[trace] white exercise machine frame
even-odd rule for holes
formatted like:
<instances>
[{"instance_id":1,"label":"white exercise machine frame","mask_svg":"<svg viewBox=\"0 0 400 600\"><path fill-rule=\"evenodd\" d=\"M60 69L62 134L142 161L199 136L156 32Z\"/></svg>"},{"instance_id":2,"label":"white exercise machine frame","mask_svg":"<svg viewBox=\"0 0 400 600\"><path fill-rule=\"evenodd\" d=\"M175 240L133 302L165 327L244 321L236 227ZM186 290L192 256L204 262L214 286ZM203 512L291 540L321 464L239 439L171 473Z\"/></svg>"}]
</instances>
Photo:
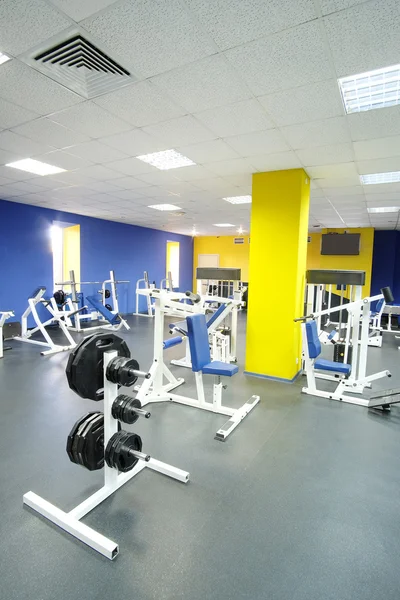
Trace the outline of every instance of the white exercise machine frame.
<instances>
[{"instance_id":1,"label":"white exercise machine frame","mask_svg":"<svg viewBox=\"0 0 400 600\"><path fill-rule=\"evenodd\" d=\"M31 491L27 492L23 497L23 503L31 508L70 534L112 561L119 554L119 547L117 543L94 530L80 521L85 516L116 491L146 468L150 469L184 483L189 482L189 473L158 460L151 458L148 462L140 460L130 472L120 473L115 469L108 466L105 461L104 468L104 484L100 489L67 513ZM118 421L112 417L112 405L118 394L118 385L108 381L105 375L108 363L119 355L117 351L104 353L104 448L106 448L109 440L118 430Z\"/></svg>"},{"instance_id":2,"label":"white exercise machine frame","mask_svg":"<svg viewBox=\"0 0 400 600\"><path fill-rule=\"evenodd\" d=\"M343 392L347 391L356 394L362 394L365 387L371 387L372 381L391 376L390 371L385 370L366 376L367 355L369 331L371 302L384 298L383 293L375 296L361 299L338 307L334 307L311 314L298 320L302 321L303 358L307 380L307 386L302 388L302 392L311 395L337 400L368 407L372 405L370 399L348 396ZM351 372L348 378L315 373L313 366L315 361L309 357L306 329L306 321L315 320L322 316L338 310L348 310L348 322L352 325L346 329L346 350L344 358L346 364L348 346L351 332L352 347L353 351ZM320 390L316 387L316 377L338 382L336 389L332 392ZM361 323L361 336L360 333L360 321Z\"/></svg>"},{"instance_id":3,"label":"white exercise machine frame","mask_svg":"<svg viewBox=\"0 0 400 600\"><path fill-rule=\"evenodd\" d=\"M32 298L28 298L28 307L23 314L21 320L21 335L12 338L16 340L50 348L41 352L42 356L50 355L70 350L76 347L76 343L68 330L65 319L69 315L64 311L59 310L53 297L48 301L44 300L43 296L46 290L46 287L40 287ZM45 327L57 323L67 339L68 345L63 345L55 344ZM42 323L38 314L37 309L37 304L43 304L51 314L51 318ZM28 318L31 314L36 324L36 328L28 329ZM30 338L39 331L46 341L35 340Z\"/></svg>"},{"instance_id":4,"label":"white exercise machine frame","mask_svg":"<svg viewBox=\"0 0 400 600\"><path fill-rule=\"evenodd\" d=\"M155 285L149 283L148 272L144 270L144 277L137 280L135 293L136 297L135 311L134 315L138 316L154 318L154 307L151 301L151 298L148 292L148 290L155 288ZM147 313L143 313L139 312L139 302L141 296L145 297L147 309Z\"/></svg>"},{"instance_id":5,"label":"white exercise machine frame","mask_svg":"<svg viewBox=\"0 0 400 600\"><path fill-rule=\"evenodd\" d=\"M154 328L154 353L153 362L149 371L150 377L144 380L140 386L136 386L137 398L143 406L157 402L172 402L231 417L216 433L215 439L224 441L240 423L259 402L261 397L254 395L238 409L222 405L222 389L227 386L222 385L221 376L214 376L213 393L212 402L206 401L202 373L194 372L197 392L197 398L192 398L170 392L184 383L184 379L175 377L164 362L163 349L164 324L166 315L181 318L201 312L197 303L189 304L183 302L188 300L188 295L179 292L171 293L164 290L151 289L147 292L154 300L155 317Z\"/></svg>"},{"instance_id":6,"label":"white exercise machine frame","mask_svg":"<svg viewBox=\"0 0 400 600\"><path fill-rule=\"evenodd\" d=\"M3 333L3 327L6 320L10 318L15 316L13 312L14 311L5 311L1 312L0 310L0 358L3 358L4 354Z\"/></svg>"}]
</instances>

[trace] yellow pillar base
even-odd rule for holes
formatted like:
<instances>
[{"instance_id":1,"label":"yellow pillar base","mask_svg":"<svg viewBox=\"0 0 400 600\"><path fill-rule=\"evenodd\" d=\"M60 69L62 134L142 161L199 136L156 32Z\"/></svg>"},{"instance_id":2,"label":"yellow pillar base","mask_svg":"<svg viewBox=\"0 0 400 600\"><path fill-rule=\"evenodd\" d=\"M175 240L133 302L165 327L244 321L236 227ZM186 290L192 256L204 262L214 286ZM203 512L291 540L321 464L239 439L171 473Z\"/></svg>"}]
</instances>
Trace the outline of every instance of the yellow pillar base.
<instances>
[{"instance_id":1,"label":"yellow pillar base","mask_svg":"<svg viewBox=\"0 0 400 600\"><path fill-rule=\"evenodd\" d=\"M249 292L246 349L246 374L291 382L295 379L301 368L301 327L293 320L304 313L304 292L307 250L310 181L308 176L303 169L296 169L254 174L253 179L249 269Z\"/></svg>"}]
</instances>

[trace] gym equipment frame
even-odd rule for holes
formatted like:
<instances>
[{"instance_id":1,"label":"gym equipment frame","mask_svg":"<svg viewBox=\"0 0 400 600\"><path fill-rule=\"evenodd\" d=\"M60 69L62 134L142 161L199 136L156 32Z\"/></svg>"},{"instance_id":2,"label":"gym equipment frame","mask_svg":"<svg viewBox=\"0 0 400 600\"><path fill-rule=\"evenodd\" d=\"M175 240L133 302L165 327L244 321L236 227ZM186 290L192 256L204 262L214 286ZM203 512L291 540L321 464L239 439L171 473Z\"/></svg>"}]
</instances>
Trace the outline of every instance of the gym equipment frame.
<instances>
[{"instance_id":1,"label":"gym equipment frame","mask_svg":"<svg viewBox=\"0 0 400 600\"><path fill-rule=\"evenodd\" d=\"M154 356L152 365L149 370L150 378L144 380L140 386L134 388L138 391L137 398L143 406L156 402L172 402L228 416L231 418L217 431L215 438L224 441L248 414L260 401L260 396L253 396L238 409L222 405L222 393L223 385L219 375L215 376L213 387L213 397L212 402L206 401L201 369L195 372L195 378L197 394L197 398L192 398L170 392L184 383L184 378L176 378L165 364L163 354L165 349L182 342L183 338L178 336L164 342L163 337L165 315L181 318L202 313L201 306L199 306L200 296L190 293L169 293L164 290L151 289L147 292L154 300L155 317L154 330ZM194 304L186 304L182 301L192 300ZM220 363L228 367L232 367L226 363ZM228 301L224 297L220 300ZM235 365L234 369L238 370Z\"/></svg>"},{"instance_id":2,"label":"gym equipment frame","mask_svg":"<svg viewBox=\"0 0 400 600\"><path fill-rule=\"evenodd\" d=\"M3 328L5 321L11 317L15 316L13 312L11 311L7 311L3 312L0 312L0 358L3 358L4 354L4 350L11 349L8 347L4 347L3 342Z\"/></svg>"},{"instance_id":3,"label":"gym equipment frame","mask_svg":"<svg viewBox=\"0 0 400 600\"><path fill-rule=\"evenodd\" d=\"M346 390L354 394L362 394L365 387L371 387L371 382L384 377L391 377L390 371L386 370L366 376L367 353L371 302L383 299L390 301L391 293L389 288L382 288L382 294L362 299L337 307L332 308L305 316L294 321L302 321L303 355L307 380L307 386L302 388L302 392L308 394L371 408L382 405L382 401L370 398L351 396L344 393ZM321 349L318 337L318 329L316 323L316 318L340 310L348 310L350 326L346 330L346 350L350 340L350 333L352 329L352 346L353 350L352 365L347 364L347 351L345 355L343 364L319 358ZM335 375L323 375L323 378L339 382L333 392L319 390L316 385L316 377L315 368L335 373ZM361 322L361 336L360 333L360 320Z\"/></svg>"},{"instance_id":4,"label":"gym equipment frame","mask_svg":"<svg viewBox=\"0 0 400 600\"><path fill-rule=\"evenodd\" d=\"M92 548L112 561L119 554L119 547L117 543L99 533L92 528L82 523L81 519L122 486L129 481L144 469L147 468L177 480L183 483L189 482L189 473L160 461L151 458L147 462L141 459L131 471L121 474L115 469L108 466L106 460L104 466L104 486L69 512L65 512L31 491L27 492L23 497L23 503L42 515L62 529ZM112 417L112 405L118 394L118 385L107 380L106 375L106 370L109 363L118 356L118 351L104 353L104 447L105 449L111 437L118 432L118 421Z\"/></svg>"},{"instance_id":5,"label":"gym equipment frame","mask_svg":"<svg viewBox=\"0 0 400 600\"><path fill-rule=\"evenodd\" d=\"M21 324L21 335L14 338L16 340L42 346L49 347L49 349L41 352L41 356L49 355L73 349L76 345L75 341L68 330L65 320L69 313L59 310L53 297L48 301L43 299L43 296L46 291L46 287L40 287L34 293L32 297L28 299L28 307L22 315ZM45 327L54 323L58 324L67 340L68 344L64 346L59 345L54 343ZM41 321L36 308L40 303L46 306L52 316L50 319L43 323ZM31 339L31 336L39 331L46 341L45 342ZM28 329L28 318L31 314L37 326L32 329Z\"/></svg>"},{"instance_id":6,"label":"gym equipment frame","mask_svg":"<svg viewBox=\"0 0 400 600\"><path fill-rule=\"evenodd\" d=\"M150 295L149 295L148 291L155 288L155 284L150 284L149 281L148 272L144 270L144 277L137 280L135 293L136 299L135 311L134 315L138 316L149 317L154 317L154 308L152 304ZM140 296L145 296L146 302L147 312L143 313L139 311L139 306Z\"/></svg>"}]
</instances>

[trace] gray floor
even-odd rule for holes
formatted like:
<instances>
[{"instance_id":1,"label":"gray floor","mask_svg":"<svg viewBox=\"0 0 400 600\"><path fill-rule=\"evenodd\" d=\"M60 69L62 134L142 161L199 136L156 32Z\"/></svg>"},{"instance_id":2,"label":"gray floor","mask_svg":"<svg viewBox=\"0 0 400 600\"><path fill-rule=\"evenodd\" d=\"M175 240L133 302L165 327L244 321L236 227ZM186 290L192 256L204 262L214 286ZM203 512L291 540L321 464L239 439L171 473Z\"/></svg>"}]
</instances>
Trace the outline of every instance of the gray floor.
<instances>
[{"instance_id":1,"label":"gray floor","mask_svg":"<svg viewBox=\"0 0 400 600\"><path fill-rule=\"evenodd\" d=\"M186 485L146 470L87 516L85 522L120 544L120 555L112 563L22 506L22 493L32 490L64 509L70 509L100 486L102 472L89 472L69 462L65 450L66 436L75 420L88 410L97 410L100 405L80 399L68 389L64 372L67 354L41 358L38 347L15 342L0 364L1 418L0 422L1 534L0 590L2 599L30 600L128 598L139 600L184 599L319 600L398 600L400 595L400 522L399 513L400 470L397 462L400 451L400 407L385 415L359 407L300 395L301 381L288 385L237 375L226 392L226 401L238 406L253 393L261 394L262 402L224 444L212 437L225 418L175 404L152 405L152 418L133 428L143 436L145 450L155 457L191 472L191 481ZM377 388L400 386L399 352L393 336L385 335L383 349L370 348L370 370L392 369L392 380L378 382ZM152 349L152 320L131 317L132 330L124 336L144 369L150 364ZM185 371L187 392L193 392L191 372ZM242 319L240 364L243 368L244 323ZM172 348L169 357L180 355L181 348Z\"/></svg>"}]
</instances>

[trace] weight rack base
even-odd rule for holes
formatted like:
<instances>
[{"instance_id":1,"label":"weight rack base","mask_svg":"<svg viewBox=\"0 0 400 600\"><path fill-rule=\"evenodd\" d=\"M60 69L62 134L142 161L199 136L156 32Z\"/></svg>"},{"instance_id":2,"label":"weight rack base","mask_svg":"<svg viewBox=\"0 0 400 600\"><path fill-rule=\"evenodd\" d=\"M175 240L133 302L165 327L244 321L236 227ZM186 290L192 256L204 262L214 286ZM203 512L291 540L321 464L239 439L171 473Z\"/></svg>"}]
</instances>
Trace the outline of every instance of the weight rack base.
<instances>
[{"instance_id":1,"label":"weight rack base","mask_svg":"<svg viewBox=\"0 0 400 600\"><path fill-rule=\"evenodd\" d=\"M23 504L31 508L68 533L92 548L110 560L115 559L119 552L119 547L117 543L107 538L90 527L79 521L82 518L123 485L144 469L149 468L184 483L189 482L189 473L165 463L151 458L146 464L140 461L133 470L127 473L119 474L114 485L106 485L69 512L65 512L31 491L23 495Z\"/></svg>"}]
</instances>

